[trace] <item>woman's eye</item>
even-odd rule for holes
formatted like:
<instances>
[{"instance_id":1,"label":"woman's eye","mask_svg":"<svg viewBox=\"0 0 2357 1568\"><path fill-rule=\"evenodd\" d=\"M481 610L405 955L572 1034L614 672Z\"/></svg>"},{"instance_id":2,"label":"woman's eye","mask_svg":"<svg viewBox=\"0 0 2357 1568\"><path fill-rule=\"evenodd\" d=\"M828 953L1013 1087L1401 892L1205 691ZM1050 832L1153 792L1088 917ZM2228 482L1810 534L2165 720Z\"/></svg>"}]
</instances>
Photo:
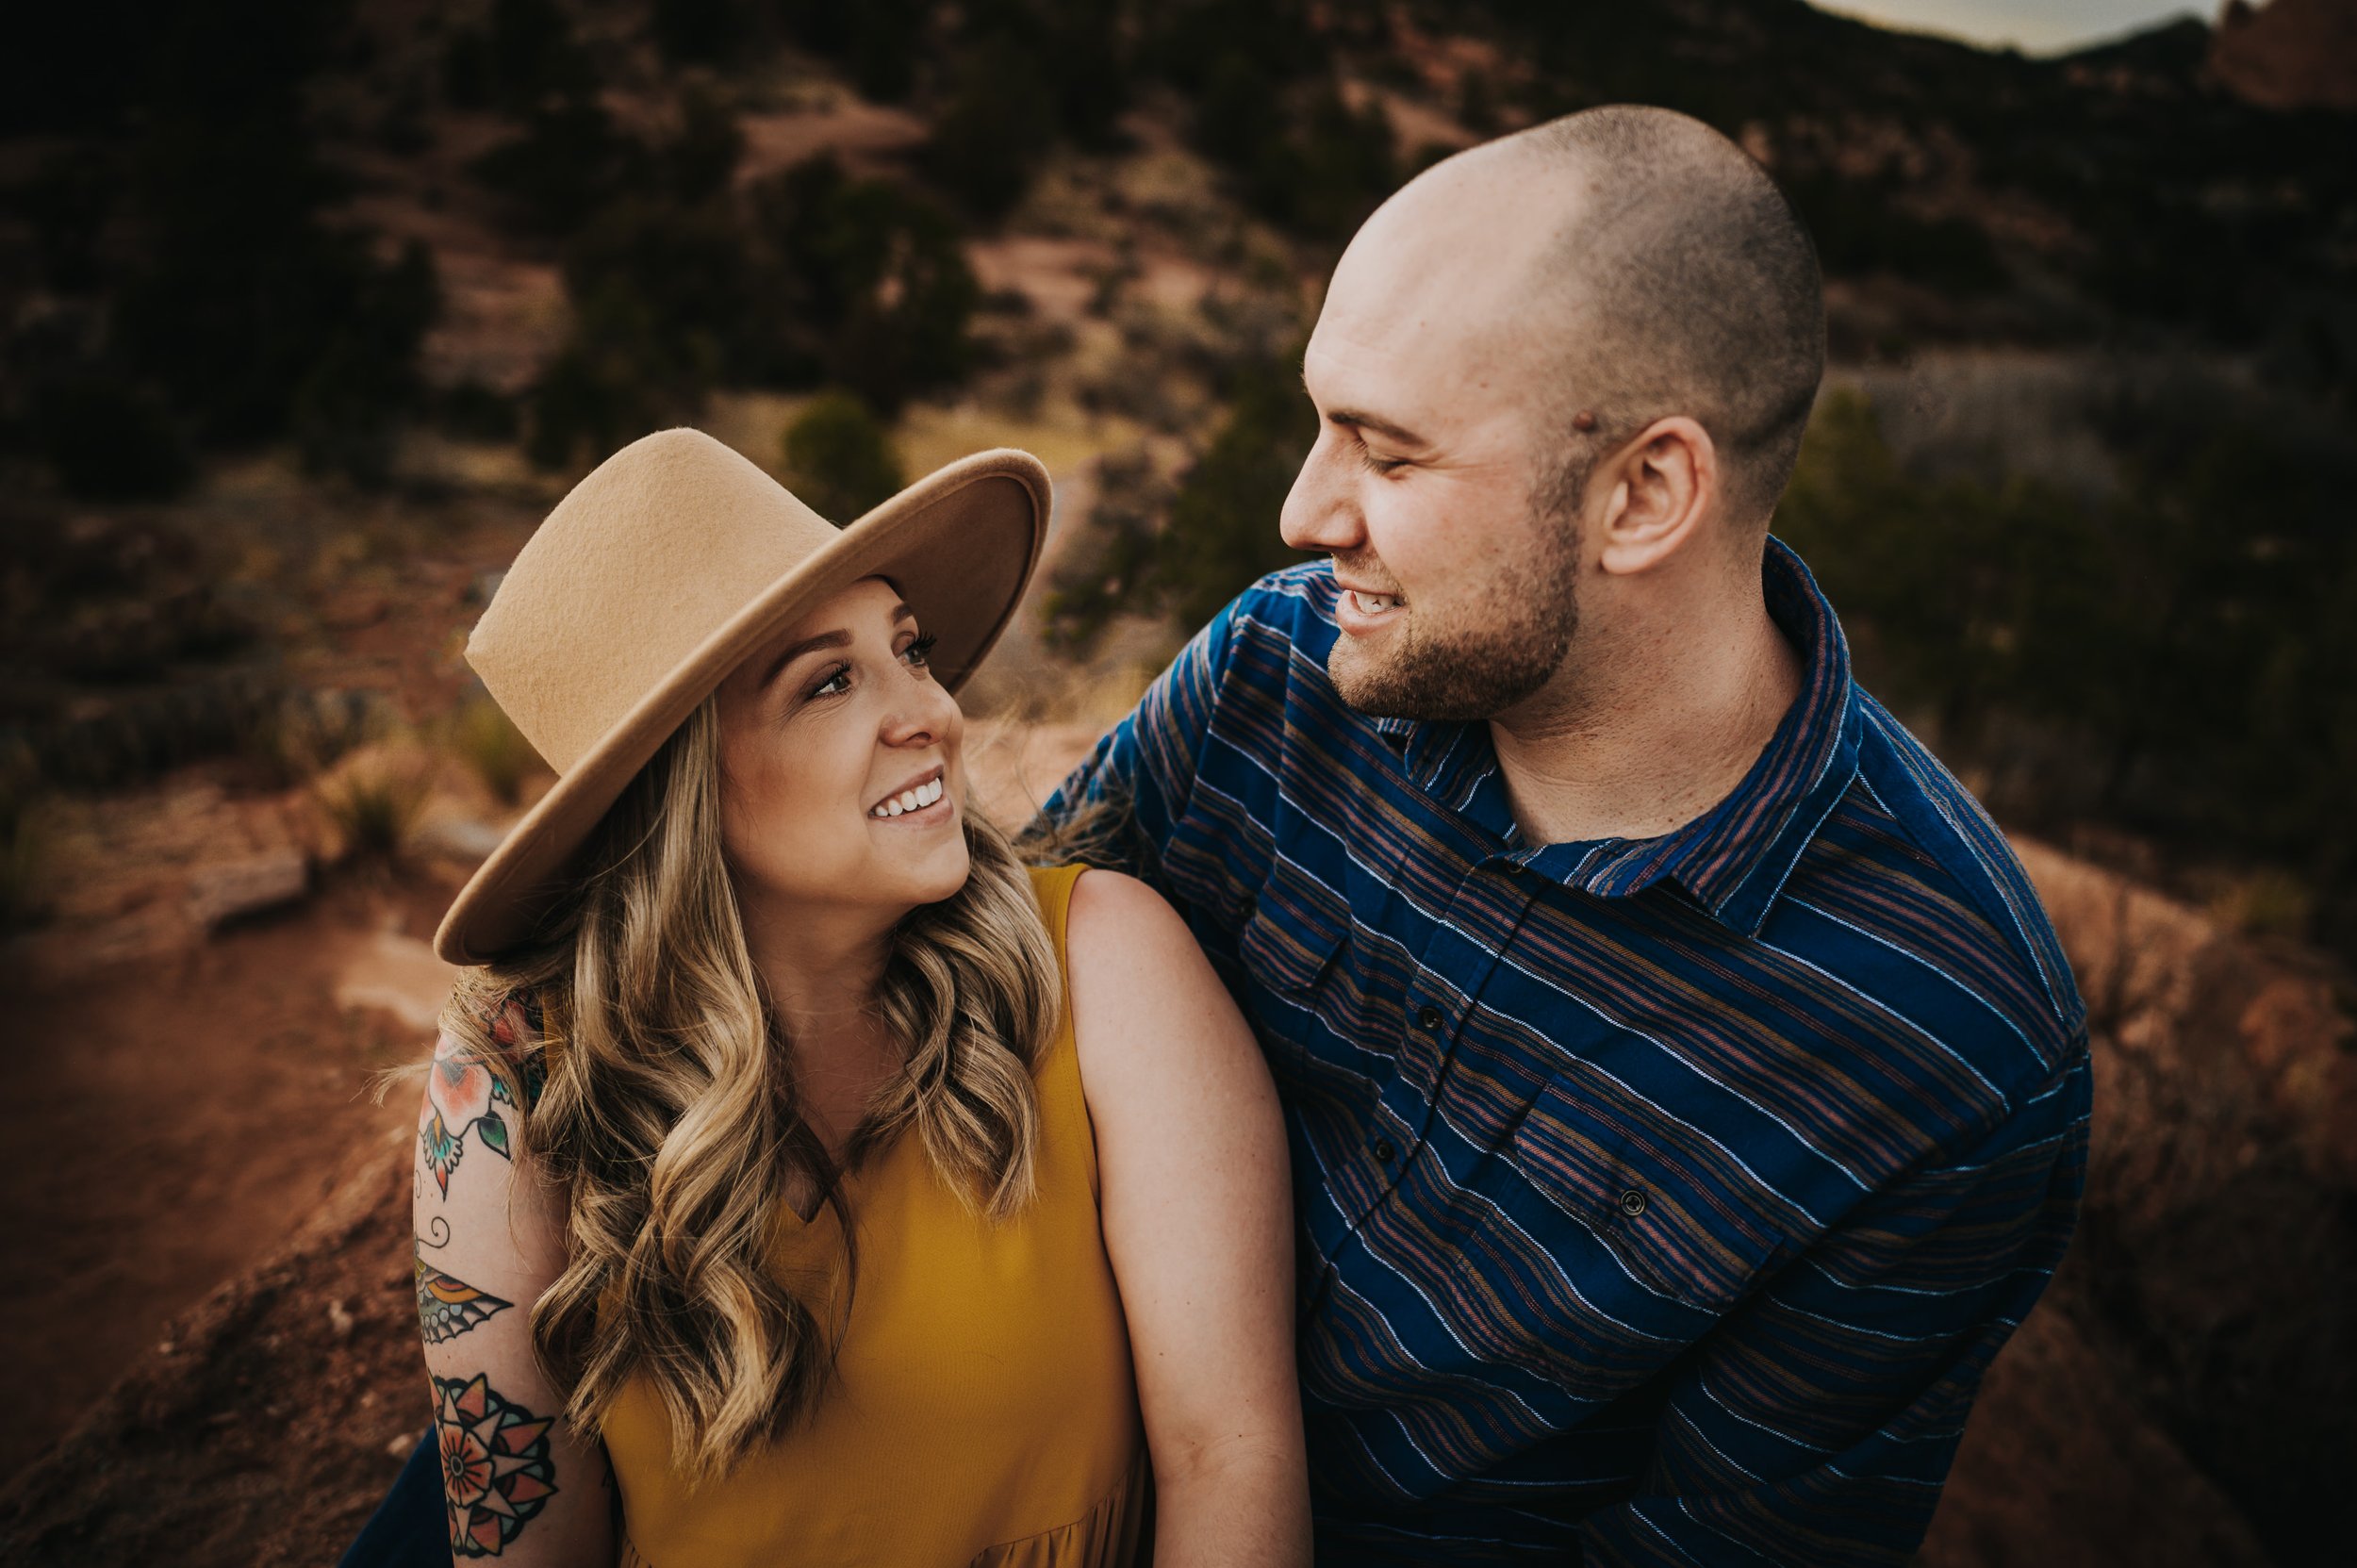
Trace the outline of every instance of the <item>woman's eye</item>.
<instances>
[{"instance_id":1,"label":"woman's eye","mask_svg":"<svg viewBox=\"0 0 2357 1568\"><path fill-rule=\"evenodd\" d=\"M903 656L913 668L923 668L929 666L931 653L937 642L937 635L926 634L915 637L904 651Z\"/></svg>"},{"instance_id":2,"label":"woman's eye","mask_svg":"<svg viewBox=\"0 0 2357 1568\"><path fill-rule=\"evenodd\" d=\"M817 685L808 695L814 699L839 695L849 689L849 666L838 666Z\"/></svg>"}]
</instances>

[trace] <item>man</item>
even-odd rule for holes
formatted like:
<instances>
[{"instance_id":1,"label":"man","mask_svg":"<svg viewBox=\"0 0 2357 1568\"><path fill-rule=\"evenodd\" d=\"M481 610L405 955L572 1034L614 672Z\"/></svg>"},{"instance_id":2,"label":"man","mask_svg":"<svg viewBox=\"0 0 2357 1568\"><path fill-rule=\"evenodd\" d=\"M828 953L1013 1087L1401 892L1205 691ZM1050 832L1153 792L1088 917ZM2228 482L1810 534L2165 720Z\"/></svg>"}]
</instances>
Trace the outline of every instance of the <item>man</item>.
<instances>
[{"instance_id":1,"label":"man","mask_svg":"<svg viewBox=\"0 0 2357 1568\"><path fill-rule=\"evenodd\" d=\"M1367 222L1337 269L1303 367L1322 429L1283 509L1284 538L1332 559L1264 578L1216 617L1047 806L1051 819L1100 800L1125 806L1118 855L1174 900L1248 1008L1286 1099L1298 1209L1300 1359L1321 1561L1898 1564L1927 1527L1980 1377L2064 1251L2083 1184L2090 1091L2083 1006L2019 864L1966 791L1852 679L1840 627L1798 558L1766 534L1822 372L1821 283L1809 241L1765 173L1717 132L1661 109L1585 112L1459 155L1420 176Z\"/></svg>"}]
</instances>

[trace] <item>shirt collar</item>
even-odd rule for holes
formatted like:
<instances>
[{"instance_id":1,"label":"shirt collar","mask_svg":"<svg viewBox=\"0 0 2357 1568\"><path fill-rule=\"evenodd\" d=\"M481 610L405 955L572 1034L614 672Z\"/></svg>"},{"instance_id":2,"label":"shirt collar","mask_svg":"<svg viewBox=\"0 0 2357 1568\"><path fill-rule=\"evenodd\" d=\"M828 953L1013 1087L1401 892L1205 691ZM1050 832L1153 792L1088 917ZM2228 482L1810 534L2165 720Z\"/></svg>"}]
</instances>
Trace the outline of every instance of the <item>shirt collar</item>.
<instances>
[{"instance_id":1,"label":"shirt collar","mask_svg":"<svg viewBox=\"0 0 2357 1568\"><path fill-rule=\"evenodd\" d=\"M1791 868L1854 776L1861 727L1847 647L1837 617L1798 554L1772 536L1763 563L1763 586L1770 616L1804 656L1803 688L1748 774L1720 804L1670 834L1648 839L1521 847L1486 724L1430 723L1387 718L1375 722L1419 787L1502 841L1509 857L1550 879L1603 898L1631 897L1666 879L1722 922L1745 936L1757 933Z\"/></svg>"}]
</instances>

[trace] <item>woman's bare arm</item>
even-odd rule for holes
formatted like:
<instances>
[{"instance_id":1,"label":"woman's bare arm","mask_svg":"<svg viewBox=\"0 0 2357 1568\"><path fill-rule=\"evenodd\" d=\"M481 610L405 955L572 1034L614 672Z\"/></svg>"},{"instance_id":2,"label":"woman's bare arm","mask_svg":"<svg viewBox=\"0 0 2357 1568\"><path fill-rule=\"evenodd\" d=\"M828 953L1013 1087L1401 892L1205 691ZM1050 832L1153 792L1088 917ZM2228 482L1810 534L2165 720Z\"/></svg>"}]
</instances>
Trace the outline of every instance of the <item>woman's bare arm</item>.
<instances>
[{"instance_id":1,"label":"woman's bare arm","mask_svg":"<svg viewBox=\"0 0 2357 1568\"><path fill-rule=\"evenodd\" d=\"M1294 1358L1294 1264L1286 1141L1273 1085L1254 1037L1177 914L1146 884L1117 873L1092 870L1078 880L1069 916L1070 986L1084 1088L1097 1140L1103 1230L1128 1319L1157 1494L1155 1560L1160 1568L1274 1568L1310 1561L1310 1529L1301 1417Z\"/></svg>"},{"instance_id":2,"label":"woman's bare arm","mask_svg":"<svg viewBox=\"0 0 2357 1568\"><path fill-rule=\"evenodd\" d=\"M491 1557L515 1564L613 1564L610 1477L602 1445L583 1440L556 1414L562 1401L536 1365L527 1325L532 1305L560 1272L564 1262L563 1217L544 1188L515 1159L519 1111L482 1061L447 1032L438 1043L421 1111L415 1175L416 1284L453 1557Z\"/></svg>"}]
</instances>

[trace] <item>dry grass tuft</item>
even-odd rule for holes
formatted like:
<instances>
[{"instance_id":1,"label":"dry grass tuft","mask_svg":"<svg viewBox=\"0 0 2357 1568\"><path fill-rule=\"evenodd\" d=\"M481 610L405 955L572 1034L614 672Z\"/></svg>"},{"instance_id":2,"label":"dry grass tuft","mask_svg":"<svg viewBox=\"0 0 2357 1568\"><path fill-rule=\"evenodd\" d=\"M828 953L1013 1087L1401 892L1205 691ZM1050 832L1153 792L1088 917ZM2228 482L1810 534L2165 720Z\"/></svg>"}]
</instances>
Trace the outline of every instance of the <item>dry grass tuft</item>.
<instances>
[{"instance_id":1,"label":"dry grass tuft","mask_svg":"<svg viewBox=\"0 0 2357 1568\"><path fill-rule=\"evenodd\" d=\"M335 860L388 866L403 857L430 791L430 776L415 760L380 754L366 759L314 786L314 796L324 817L338 838Z\"/></svg>"},{"instance_id":2,"label":"dry grass tuft","mask_svg":"<svg viewBox=\"0 0 2357 1568\"><path fill-rule=\"evenodd\" d=\"M488 695L478 693L463 704L451 721L448 748L464 760L503 804L512 806L519 801L525 778L544 765L535 750Z\"/></svg>"},{"instance_id":3,"label":"dry grass tuft","mask_svg":"<svg viewBox=\"0 0 2357 1568\"><path fill-rule=\"evenodd\" d=\"M46 837L41 834L39 805L11 790L0 794L0 933L36 925L48 910L41 887L46 862Z\"/></svg>"},{"instance_id":4,"label":"dry grass tuft","mask_svg":"<svg viewBox=\"0 0 2357 1568\"><path fill-rule=\"evenodd\" d=\"M367 692L322 690L290 692L256 712L239 738L241 751L279 787L290 787L318 774L355 749L379 735L385 727L381 700Z\"/></svg>"}]
</instances>

